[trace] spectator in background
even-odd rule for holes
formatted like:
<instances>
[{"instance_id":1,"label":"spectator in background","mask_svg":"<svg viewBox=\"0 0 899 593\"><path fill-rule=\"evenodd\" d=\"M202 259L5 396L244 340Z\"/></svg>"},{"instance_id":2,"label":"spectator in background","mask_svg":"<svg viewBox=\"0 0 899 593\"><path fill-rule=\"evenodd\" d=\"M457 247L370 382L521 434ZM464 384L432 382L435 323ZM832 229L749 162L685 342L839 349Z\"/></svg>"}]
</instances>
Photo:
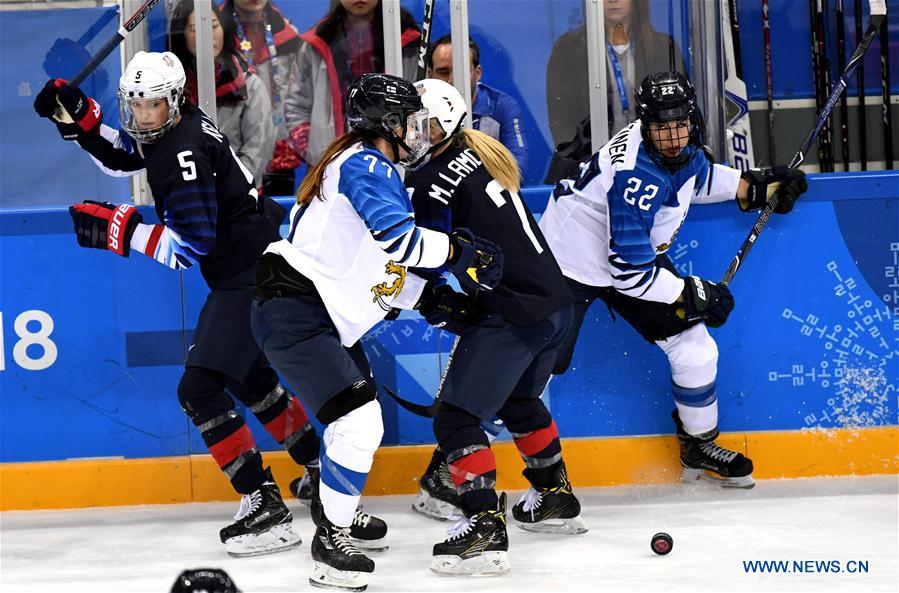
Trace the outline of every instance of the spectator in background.
<instances>
[{"instance_id":1,"label":"spectator in background","mask_svg":"<svg viewBox=\"0 0 899 593\"><path fill-rule=\"evenodd\" d=\"M480 82L483 72L479 61L480 51L478 44L470 37L470 70L472 95L472 127L501 142L514 156L523 176L527 170L528 153L522 128L522 111L517 101L509 95ZM451 37L447 35L440 38L431 45L427 56L428 76L453 84L453 70Z\"/></svg>"},{"instance_id":2,"label":"spectator in background","mask_svg":"<svg viewBox=\"0 0 899 593\"><path fill-rule=\"evenodd\" d=\"M275 149L263 179L267 195L288 195L294 192L294 170L300 163L300 159L287 142L290 130L296 125L285 117L285 102L297 80L297 61L300 41L298 32L269 0L225 0L220 6L224 28L234 31L238 50L266 85L271 102L271 114L276 133Z\"/></svg>"},{"instance_id":3,"label":"spectator in background","mask_svg":"<svg viewBox=\"0 0 899 593\"><path fill-rule=\"evenodd\" d=\"M676 70L684 73L683 58L673 39L667 35L653 30L650 21L648 0L605 0L604 5L608 99L609 119L609 136L636 119L634 104L635 88L645 76L656 72ZM589 92L586 24L563 35L556 41L549 59L546 76L547 102L550 128L554 146L573 139L580 123L589 117Z\"/></svg>"},{"instance_id":4,"label":"spectator in background","mask_svg":"<svg viewBox=\"0 0 899 593\"><path fill-rule=\"evenodd\" d=\"M253 175L257 188L262 182L262 176L271 157L275 140L275 130L272 119L271 102L264 83L237 51L232 21L227 21L228 29L224 26L219 8L212 4L213 53L215 60L215 75L217 118L218 128L228 137L231 146L241 161ZM190 102L198 104L194 0L181 0L174 10L170 23L169 48L181 61L185 68L187 79L184 93Z\"/></svg>"},{"instance_id":5,"label":"spectator in background","mask_svg":"<svg viewBox=\"0 0 899 593\"><path fill-rule=\"evenodd\" d=\"M380 0L332 0L330 11L312 28L301 36L302 44L299 53L299 87L288 99L285 107L289 119L299 124L291 130L290 139L292 148L310 167L316 164L327 147L333 140L346 132L343 109L345 92L350 83L364 73L384 73L384 43ZM419 43L421 35L415 20L407 10L401 9L401 38L403 69L403 77L411 82L415 76Z\"/></svg>"}]
</instances>

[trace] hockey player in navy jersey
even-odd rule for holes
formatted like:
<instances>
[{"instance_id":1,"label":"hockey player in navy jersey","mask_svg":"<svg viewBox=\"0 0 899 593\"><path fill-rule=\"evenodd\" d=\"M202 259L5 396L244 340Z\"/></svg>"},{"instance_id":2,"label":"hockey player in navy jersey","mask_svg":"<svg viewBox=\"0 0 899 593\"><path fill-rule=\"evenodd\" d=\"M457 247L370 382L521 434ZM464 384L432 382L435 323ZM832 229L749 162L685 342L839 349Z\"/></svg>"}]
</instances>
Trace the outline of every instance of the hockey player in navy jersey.
<instances>
[{"instance_id":1,"label":"hockey player in navy jersey","mask_svg":"<svg viewBox=\"0 0 899 593\"><path fill-rule=\"evenodd\" d=\"M268 431L311 476L318 471L319 440L298 400L280 384L251 334L250 315L257 258L268 243L276 239L285 210L270 199L259 198L252 177L231 149L229 142L203 112L183 101L185 73L175 54L137 52L121 78L119 92L121 132L104 125L98 104L61 80L50 80L34 101L37 114L54 120L64 140L75 140L109 175L128 176L146 170L160 224L145 224L137 208L90 201L70 208L80 246L108 250L125 257L137 251L177 271L197 264L211 291L202 309L178 388L178 401L199 431L212 456L243 498L234 523L221 530L220 537L230 555L245 556L281 551L299 544L301 539L292 526L292 516L280 493L228 391L252 411ZM372 522L366 514L358 519ZM356 535L365 535L358 526Z\"/></svg>"},{"instance_id":2,"label":"hockey player in navy jersey","mask_svg":"<svg viewBox=\"0 0 899 593\"><path fill-rule=\"evenodd\" d=\"M481 423L497 416L505 422L526 465L524 472L532 487L512 510L514 519L524 530L575 533L587 531L565 469L557 427L540 398L570 322L572 297L560 270L532 216L519 195L520 172L512 154L497 141L478 131L462 129L467 107L459 91L441 80L427 79L416 83L430 117L431 151L407 179L418 224L443 231L460 225L497 244L505 254L502 281L492 290L464 294L453 291L439 275L429 274L429 286L418 308L430 323L459 334L439 391L441 403L433 421L439 448L444 452L462 513L449 527L449 539L434 546L431 569L437 573L479 576L509 572L511 566L507 557L506 496L496 494L496 461Z\"/></svg>"},{"instance_id":3,"label":"hockey player in navy jersey","mask_svg":"<svg viewBox=\"0 0 899 593\"><path fill-rule=\"evenodd\" d=\"M776 213L788 213L807 186L802 170L782 168L741 171L710 162L702 147L702 120L692 84L679 72L653 74L642 81L636 97L637 120L620 131L583 166L578 179L559 182L539 224L575 295L574 320L554 372L561 373L568 367L580 326L590 304L598 298L668 356L675 407L673 415L680 444L680 457L685 479L710 477L729 487L752 488L752 461L740 453L717 446L718 414L716 382L718 351L708 329L723 326L735 303L728 286L694 276L680 277L666 254L692 205L736 199L742 211L758 210L766 204L768 186L780 183Z\"/></svg>"},{"instance_id":4,"label":"hockey player in navy jersey","mask_svg":"<svg viewBox=\"0 0 899 593\"><path fill-rule=\"evenodd\" d=\"M289 218L290 230L286 239L269 244L257 267L257 298L253 308L253 331L263 351L325 427L317 497L313 498L313 515L318 527L310 548L315 565L309 581L314 585L360 591L366 587L375 563L357 549L350 537L356 509L384 430L376 387L359 339L384 318L391 308L413 309L421 299L426 280L406 270L410 267L429 269L447 265L468 290L492 290L503 274L502 251L461 228L440 232L415 225L412 206L396 164L417 161L429 147L428 115L415 88L403 79L383 74L365 74L348 87L346 111L351 131L333 142L304 179Z\"/></svg>"}]
</instances>

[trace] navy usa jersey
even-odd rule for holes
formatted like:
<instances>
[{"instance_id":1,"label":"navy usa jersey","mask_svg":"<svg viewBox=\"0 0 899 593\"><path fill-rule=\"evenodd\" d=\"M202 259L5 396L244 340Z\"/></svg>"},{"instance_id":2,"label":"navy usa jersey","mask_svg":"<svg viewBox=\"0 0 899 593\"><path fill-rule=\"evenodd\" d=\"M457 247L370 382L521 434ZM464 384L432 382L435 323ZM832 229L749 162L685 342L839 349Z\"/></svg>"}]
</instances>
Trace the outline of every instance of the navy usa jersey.
<instances>
[{"instance_id":1,"label":"navy usa jersey","mask_svg":"<svg viewBox=\"0 0 899 593\"><path fill-rule=\"evenodd\" d=\"M102 126L100 134L82 137L78 141L106 173L118 176L133 175L145 169L161 225L138 225L131 244L159 262L174 269L185 269L197 262L208 285L213 289L252 283L252 273L257 258L269 243L279 238L278 229L285 210L272 200L259 198L251 174L234 154L227 139L218 129L212 120L196 107L186 105L181 111L181 120L155 143L136 145L126 133Z\"/></svg>"},{"instance_id":2,"label":"navy usa jersey","mask_svg":"<svg viewBox=\"0 0 899 593\"><path fill-rule=\"evenodd\" d=\"M487 308L500 314L515 325L524 326L532 325L572 302L572 297L558 265L532 215L517 192L511 192L490 176L475 152L464 145L452 145L421 169L410 174L406 181L411 197L417 223L424 227L446 232L459 227L467 228L476 235L499 245L505 255L502 282L492 291L479 291L478 302Z\"/></svg>"}]
</instances>

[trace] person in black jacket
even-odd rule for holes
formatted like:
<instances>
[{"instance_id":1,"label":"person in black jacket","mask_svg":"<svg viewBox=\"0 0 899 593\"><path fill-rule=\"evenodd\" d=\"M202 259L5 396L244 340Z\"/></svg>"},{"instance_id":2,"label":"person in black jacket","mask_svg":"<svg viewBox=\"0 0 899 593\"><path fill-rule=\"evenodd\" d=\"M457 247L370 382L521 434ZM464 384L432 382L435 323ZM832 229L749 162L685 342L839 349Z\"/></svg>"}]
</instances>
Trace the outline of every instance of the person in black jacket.
<instances>
[{"instance_id":1,"label":"person in black jacket","mask_svg":"<svg viewBox=\"0 0 899 593\"><path fill-rule=\"evenodd\" d=\"M407 179L417 223L441 231L460 226L500 246L504 259L502 280L495 288L464 295L451 289L440 275L421 271L430 284L418 307L429 323L458 334L439 392L440 405L434 419L434 430L465 515L450 526L448 541L435 545L431 569L437 573L476 575L508 573L505 494L496 496L496 462L481 423L497 416L507 424L526 465L524 472L532 487L513 509L513 517L522 528L535 531L586 532L579 506L566 473L557 427L540 397L550 377L559 347L570 324L572 298L560 270L532 216L519 195L520 174L513 156L500 142L476 130L462 130L466 109L461 93L444 81L429 79L415 83L430 117L431 151Z\"/></svg>"},{"instance_id":2,"label":"person in black jacket","mask_svg":"<svg viewBox=\"0 0 899 593\"><path fill-rule=\"evenodd\" d=\"M606 49L603 53L606 59L609 119L609 135L635 120L634 91L644 77L656 72L677 70L684 73L684 61L680 51L672 38L665 34L653 30L650 23L648 0L605 0L604 9ZM554 146L572 140L582 122L589 117L589 91L587 61L588 42L585 24L559 37L552 50L546 72L546 87L549 124Z\"/></svg>"}]
</instances>

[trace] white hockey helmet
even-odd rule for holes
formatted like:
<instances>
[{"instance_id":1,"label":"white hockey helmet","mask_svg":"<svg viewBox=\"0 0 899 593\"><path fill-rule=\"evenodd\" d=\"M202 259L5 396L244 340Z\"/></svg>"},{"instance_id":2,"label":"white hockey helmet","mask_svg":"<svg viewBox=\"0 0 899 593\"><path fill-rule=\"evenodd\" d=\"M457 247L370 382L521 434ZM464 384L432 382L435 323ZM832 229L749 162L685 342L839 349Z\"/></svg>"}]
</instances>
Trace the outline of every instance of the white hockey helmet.
<instances>
[{"instance_id":1,"label":"white hockey helmet","mask_svg":"<svg viewBox=\"0 0 899 593\"><path fill-rule=\"evenodd\" d=\"M179 59L172 52L148 52L140 51L132 58L120 80L118 93L120 122L123 129L136 140L146 143L155 142L173 126L178 116L180 103L186 81L185 71ZM168 102L168 118L164 124L150 129L141 129L138 125L131 106L131 100L152 100L165 98Z\"/></svg>"},{"instance_id":2,"label":"white hockey helmet","mask_svg":"<svg viewBox=\"0 0 899 593\"><path fill-rule=\"evenodd\" d=\"M427 109L431 119L437 119L444 133L444 137L431 145L438 146L461 130L467 112L465 101L461 94L453 85L438 79L423 79L414 84L420 95L424 108Z\"/></svg>"}]
</instances>

